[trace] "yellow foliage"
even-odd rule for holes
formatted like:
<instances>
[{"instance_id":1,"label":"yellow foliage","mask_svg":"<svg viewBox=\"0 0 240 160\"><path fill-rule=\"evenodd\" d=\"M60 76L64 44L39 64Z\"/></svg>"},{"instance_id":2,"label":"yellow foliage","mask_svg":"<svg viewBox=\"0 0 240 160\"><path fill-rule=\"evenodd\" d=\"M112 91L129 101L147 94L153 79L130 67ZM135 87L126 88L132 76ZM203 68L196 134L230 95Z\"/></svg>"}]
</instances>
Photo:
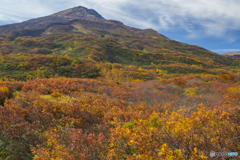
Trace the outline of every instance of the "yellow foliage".
<instances>
[{"instance_id":1,"label":"yellow foliage","mask_svg":"<svg viewBox=\"0 0 240 160\"><path fill-rule=\"evenodd\" d=\"M98 93L100 94L105 90L101 87L98 88Z\"/></svg>"},{"instance_id":2,"label":"yellow foliage","mask_svg":"<svg viewBox=\"0 0 240 160\"><path fill-rule=\"evenodd\" d=\"M231 87L227 89L229 93L240 93L240 86L236 86L238 87Z\"/></svg>"},{"instance_id":3,"label":"yellow foliage","mask_svg":"<svg viewBox=\"0 0 240 160\"><path fill-rule=\"evenodd\" d=\"M154 66L155 65L152 61L151 64L152 65Z\"/></svg>"},{"instance_id":4,"label":"yellow foliage","mask_svg":"<svg viewBox=\"0 0 240 160\"><path fill-rule=\"evenodd\" d=\"M131 82L143 82L144 80L137 79L133 79L132 77Z\"/></svg>"},{"instance_id":5,"label":"yellow foliage","mask_svg":"<svg viewBox=\"0 0 240 160\"><path fill-rule=\"evenodd\" d=\"M110 80L112 80L116 82L124 82L129 81L128 76L124 71L119 70L115 68L114 68L110 70L104 68L101 70L101 74L105 79Z\"/></svg>"},{"instance_id":6,"label":"yellow foliage","mask_svg":"<svg viewBox=\"0 0 240 160\"><path fill-rule=\"evenodd\" d=\"M12 82L17 81L11 78L3 77L0 78L0 83L4 81L7 81Z\"/></svg>"},{"instance_id":7,"label":"yellow foliage","mask_svg":"<svg viewBox=\"0 0 240 160\"><path fill-rule=\"evenodd\" d=\"M77 98L72 97L68 96L62 96L54 97L51 95L41 95L40 97L44 99L50 100L51 102L62 103L69 103L70 104L77 101Z\"/></svg>"},{"instance_id":8,"label":"yellow foliage","mask_svg":"<svg viewBox=\"0 0 240 160\"><path fill-rule=\"evenodd\" d=\"M138 70L138 71L142 72L145 71L143 68L139 67Z\"/></svg>"},{"instance_id":9,"label":"yellow foliage","mask_svg":"<svg viewBox=\"0 0 240 160\"><path fill-rule=\"evenodd\" d=\"M0 91L4 92L5 93L9 93L9 91L8 87L4 86L5 87L0 87Z\"/></svg>"},{"instance_id":10,"label":"yellow foliage","mask_svg":"<svg viewBox=\"0 0 240 160\"><path fill-rule=\"evenodd\" d=\"M54 132L54 130L46 131L44 134L47 139L47 144L46 148L44 147L38 148L40 149L32 148L31 147L32 153L36 156L34 156L33 160L70 160L74 158L74 155L70 153L66 146L67 145L64 145L60 144L59 138L60 138L58 134L54 133L56 132L56 128Z\"/></svg>"},{"instance_id":11,"label":"yellow foliage","mask_svg":"<svg viewBox=\"0 0 240 160\"><path fill-rule=\"evenodd\" d=\"M173 151L166 145L168 144L163 144L161 149L160 152L158 152L159 157L166 160L184 160L182 153L180 149L176 149Z\"/></svg>"},{"instance_id":12,"label":"yellow foliage","mask_svg":"<svg viewBox=\"0 0 240 160\"><path fill-rule=\"evenodd\" d=\"M198 87L191 87L193 88L189 88L185 89L184 95L185 94L187 96L191 96L192 97L197 94L197 93L199 89Z\"/></svg>"},{"instance_id":13,"label":"yellow foliage","mask_svg":"<svg viewBox=\"0 0 240 160\"><path fill-rule=\"evenodd\" d=\"M137 68L137 67L130 65L129 68L132 69L136 70Z\"/></svg>"},{"instance_id":14,"label":"yellow foliage","mask_svg":"<svg viewBox=\"0 0 240 160\"><path fill-rule=\"evenodd\" d=\"M160 75L166 74L167 72L168 71L162 70L157 68L156 70L156 74L157 73Z\"/></svg>"},{"instance_id":15,"label":"yellow foliage","mask_svg":"<svg viewBox=\"0 0 240 160\"><path fill-rule=\"evenodd\" d=\"M55 98L62 97L63 94L58 92L56 92L54 91L51 95L51 97Z\"/></svg>"}]
</instances>

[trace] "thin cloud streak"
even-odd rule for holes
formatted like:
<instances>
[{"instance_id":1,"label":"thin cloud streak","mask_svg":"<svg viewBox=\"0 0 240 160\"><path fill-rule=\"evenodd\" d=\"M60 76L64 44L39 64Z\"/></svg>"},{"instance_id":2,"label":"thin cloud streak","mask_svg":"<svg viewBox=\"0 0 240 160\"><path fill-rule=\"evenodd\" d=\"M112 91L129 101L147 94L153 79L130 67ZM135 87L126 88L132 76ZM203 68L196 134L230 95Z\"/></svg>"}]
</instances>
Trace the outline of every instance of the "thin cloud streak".
<instances>
[{"instance_id":1,"label":"thin cloud streak","mask_svg":"<svg viewBox=\"0 0 240 160\"><path fill-rule=\"evenodd\" d=\"M214 52L222 53L235 52L240 52L240 49L217 49L215 50L211 50Z\"/></svg>"}]
</instances>

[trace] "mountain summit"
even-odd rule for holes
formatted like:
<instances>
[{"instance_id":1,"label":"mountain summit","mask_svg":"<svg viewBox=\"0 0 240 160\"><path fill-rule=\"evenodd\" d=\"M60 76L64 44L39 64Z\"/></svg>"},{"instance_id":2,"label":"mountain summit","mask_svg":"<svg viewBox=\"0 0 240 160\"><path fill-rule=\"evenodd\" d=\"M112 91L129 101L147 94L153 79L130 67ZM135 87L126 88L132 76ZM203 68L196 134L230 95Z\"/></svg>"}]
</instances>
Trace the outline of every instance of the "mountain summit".
<instances>
[{"instance_id":1,"label":"mountain summit","mask_svg":"<svg viewBox=\"0 0 240 160\"><path fill-rule=\"evenodd\" d=\"M80 7L76 7L59 12L45 17L41 17L39 18L33 19L20 23L13 24L0 26L0 31L3 30L13 30L38 28L43 26L49 24L60 22L67 22L73 20L80 20L97 21L104 20L104 18L98 13L94 10L85 8L86 7L78 6Z\"/></svg>"},{"instance_id":2,"label":"mountain summit","mask_svg":"<svg viewBox=\"0 0 240 160\"><path fill-rule=\"evenodd\" d=\"M103 20L104 18L98 13L94 10L92 9L88 9L84 7L80 6L79 7L75 7L67 10L56 13L49 16L47 17L55 18L59 18L69 20L77 19L81 19L93 21Z\"/></svg>"}]
</instances>

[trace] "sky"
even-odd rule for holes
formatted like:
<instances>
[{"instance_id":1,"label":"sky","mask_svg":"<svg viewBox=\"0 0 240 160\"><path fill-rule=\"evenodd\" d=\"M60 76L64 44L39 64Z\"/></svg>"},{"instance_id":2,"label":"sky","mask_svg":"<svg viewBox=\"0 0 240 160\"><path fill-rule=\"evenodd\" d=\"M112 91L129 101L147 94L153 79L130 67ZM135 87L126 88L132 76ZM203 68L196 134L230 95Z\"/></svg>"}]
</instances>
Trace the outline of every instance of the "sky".
<instances>
[{"instance_id":1,"label":"sky","mask_svg":"<svg viewBox=\"0 0 240 160\"><path fill-rule=\"evenodd\" d=\"M1 0L0 11L0 25L22 22L34 18L45 16L77 6L83 6L90 9L94 9L106 19L118 20L124 23L125 25L137 28L144 29L151 28L166 36L171 39L181 42L200 46L212 51L220 54L228 52L240 52L240 0L10 0Z\"/></svg>"}]
</instances>

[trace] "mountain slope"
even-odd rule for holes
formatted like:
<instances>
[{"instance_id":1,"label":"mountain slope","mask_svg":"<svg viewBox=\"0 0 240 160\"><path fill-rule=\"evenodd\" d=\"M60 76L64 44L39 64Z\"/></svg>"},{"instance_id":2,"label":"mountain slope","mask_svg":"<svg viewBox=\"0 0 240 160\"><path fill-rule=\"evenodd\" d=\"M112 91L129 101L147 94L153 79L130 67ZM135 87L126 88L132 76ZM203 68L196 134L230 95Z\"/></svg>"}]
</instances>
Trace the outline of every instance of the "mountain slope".
<instances>
[{"instance_id":1,"label":"mountain slope","mask_svg":"<svg viewBox=\"0 0 240 160\"><path fill-rule=\"evenodd\" d=\"M25 69L30 70L32 65L33 70L43 67L43 64L37 66L28 58L40 55L63 56L73 58L80 58L93 60L97 64L103 62L117 63L123 65L133 65L147 69L158 68L170 73L200 73L207 72L217 74L217 69L229 66L239 66L240 62L231 58L216 54L201 47L182 43L170 39L151 29L147 29L143 30L126 26L121 22L113 20L107 20L95 11L87 9L83 7L76 7L55 14L15 24L0 26L0 53L5 56L8 55L8 59L13 59L9 61L2 59L1 64L3 66L0 70L6 73L11 69L15 74L20 70L25 70L21 67L22 61L28 61L29 65ZM74 68L74 64L70 63L73 59L69 61L70 68ZM13 60L19 57L21 60ZM60 66L66 64L62 62ZM54 66L57 64L53 64L49 66ZM52 58L49 63L53 61Z\"/></svg>"}]
</instances>

